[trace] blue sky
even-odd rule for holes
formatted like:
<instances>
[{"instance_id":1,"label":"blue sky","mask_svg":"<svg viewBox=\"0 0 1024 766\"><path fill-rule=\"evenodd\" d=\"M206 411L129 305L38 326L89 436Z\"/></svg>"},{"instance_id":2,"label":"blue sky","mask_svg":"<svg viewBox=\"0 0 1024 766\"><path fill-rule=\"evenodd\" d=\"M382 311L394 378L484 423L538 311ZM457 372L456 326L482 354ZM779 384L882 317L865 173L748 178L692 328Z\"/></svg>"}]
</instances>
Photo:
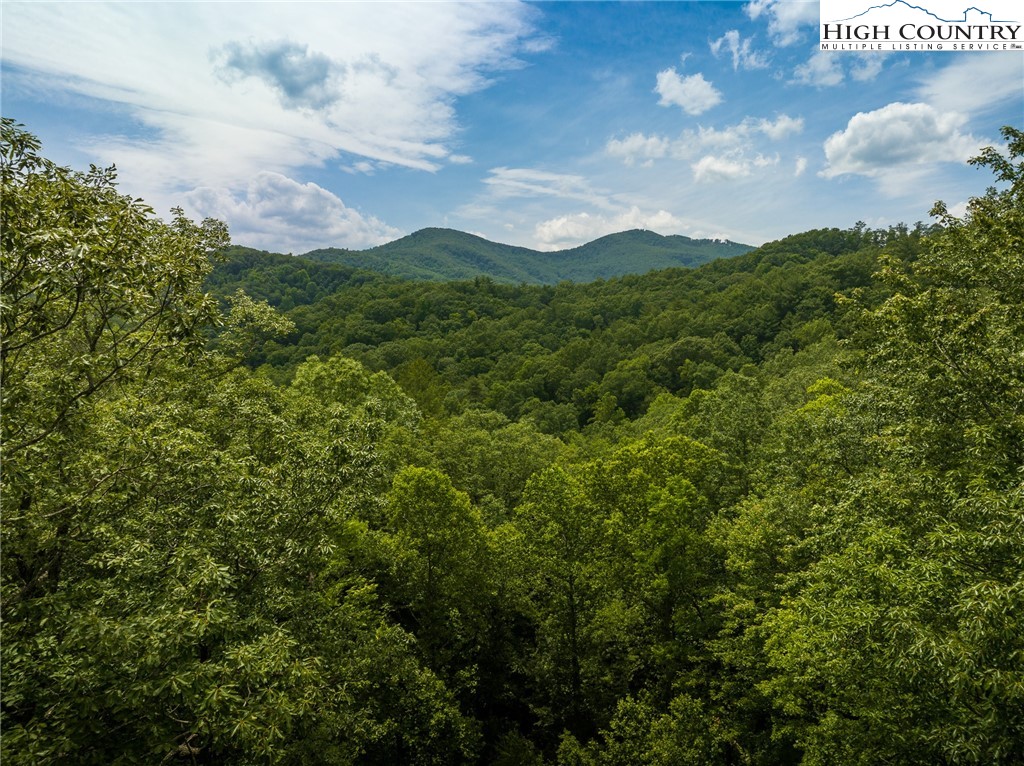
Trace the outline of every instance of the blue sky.
<instances>
[{"instance_id":1,"label":"blue sky","mask_svg":"<svg viewBox=\"0 0 1024 766\"><path fill-rule=\"evenodd\" d=\"M41 137L47 157L73 167L116 164L124 193L143 198L162 215L179 204L192 216L226 219L235 243L295 254L326 246L363 249L433 225L456 228L502 242L549 250L573 246L612 232L633 228L758 244L807 229L865 222L872 227L923 220L937 198L955 208L990 185L991 176L964 163L983 146L998 145L1000 125L1024 126L1024 54L1013 52L817 52L818 3L763 0L749 2L567 3L57 3L4 1L2 23L2 111ZM928 7L954 6L961 0L932 0Z\"/></svg>"}]
</instances>

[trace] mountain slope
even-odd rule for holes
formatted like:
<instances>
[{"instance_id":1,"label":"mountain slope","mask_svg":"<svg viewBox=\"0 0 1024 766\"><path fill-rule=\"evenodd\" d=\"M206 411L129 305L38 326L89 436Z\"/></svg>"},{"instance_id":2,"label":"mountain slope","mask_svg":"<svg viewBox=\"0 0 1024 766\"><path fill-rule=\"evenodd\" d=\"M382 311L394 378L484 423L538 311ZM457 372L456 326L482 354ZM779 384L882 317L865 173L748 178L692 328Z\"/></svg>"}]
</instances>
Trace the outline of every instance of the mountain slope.
<instances>
[{"instance_id":1,"label":"mountain slope","mask_svg":"<svg viewBox=\"0 0 1024 766\"><path fill-rule=\"evenodd\" d=\"M695 267L720 258L737 256L752 250L751 246L726 241L705 239L697 240L679 235L663 236L648 230L631 230L605 236L573 249L540 255L557 263L561 273L560 278L580 282L676 267Z\"/></svg>"},{"instance_id":2,"label":"mountain slope","mask_svg":"<svg viewBox=\"0 0 1024 766\"><path fill-rule=\"evenodd\" d=\"M749 246L725 241L692 239L680 235L662 236L650 231L635 230L609 235L576 248L553 252L544 252L492 242L474 235L449 229L427 228L392 242L362 252L333 248L315 250L301 256L307 259L407 278L441 281L469 279L483 275L499 282L514 283L554 284L562 281L587 282L598 279L673 267L693 267L719 258L739 255L753 249Z\"/></svg>"}]
</instances>

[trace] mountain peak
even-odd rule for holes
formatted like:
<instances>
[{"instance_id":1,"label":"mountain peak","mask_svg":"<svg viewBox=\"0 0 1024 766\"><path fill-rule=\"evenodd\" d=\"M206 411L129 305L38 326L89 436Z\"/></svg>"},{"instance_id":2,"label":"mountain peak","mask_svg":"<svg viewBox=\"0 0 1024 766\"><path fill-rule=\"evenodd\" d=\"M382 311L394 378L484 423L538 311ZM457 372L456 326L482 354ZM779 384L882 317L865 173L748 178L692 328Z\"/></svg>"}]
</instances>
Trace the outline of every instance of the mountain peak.
<instances>
[{"instance_id":1,"label":"mountain peak","mask_svg":"<svg viewBox=\"0 0 1024 766\"><path fill-rule=\"evenodd\" d=\"M458 280L484 276L499 282L552 284L562 281L582 282L673 267L694 267L718 258L738 255L753 249L749 246L712 240L695 240L679 235L664 236L650 230L636 229L610 234L569 250L545 252L490 241L476 235L448 228L428 227L390 242L364 251L349 251L332 248L312 251L302 257L323 262L331 262L406 278L432 280Z\"/></svg>"}]
</instances>

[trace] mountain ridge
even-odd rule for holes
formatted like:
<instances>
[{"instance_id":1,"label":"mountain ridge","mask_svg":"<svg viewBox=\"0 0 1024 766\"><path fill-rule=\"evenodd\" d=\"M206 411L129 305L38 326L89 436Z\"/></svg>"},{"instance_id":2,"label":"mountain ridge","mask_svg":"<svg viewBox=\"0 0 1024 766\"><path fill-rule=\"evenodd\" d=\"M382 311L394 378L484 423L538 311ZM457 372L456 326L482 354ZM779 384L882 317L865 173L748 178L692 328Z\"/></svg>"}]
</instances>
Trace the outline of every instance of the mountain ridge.
<instances>
[{"instance_id":1,"label":"mountain ridge","mask_svg":"<svg viewBox=\"0 0 1024 766\"><path fill-rule=\"evenodd\" d=\"M490 241L477 235L446 228L431 227L422 229L388 243L360 251L337 248L321 248L301 254L302 258L406 278L442 281L488 277L498 282L552 284L562 281L585 282L672 267L693 267L724 257L740 255L755 248L728 240L694 239L681 235L661 235L649 230L636 229L610 234L574 248L548 252Z\"/></svg>"}]
</instances>

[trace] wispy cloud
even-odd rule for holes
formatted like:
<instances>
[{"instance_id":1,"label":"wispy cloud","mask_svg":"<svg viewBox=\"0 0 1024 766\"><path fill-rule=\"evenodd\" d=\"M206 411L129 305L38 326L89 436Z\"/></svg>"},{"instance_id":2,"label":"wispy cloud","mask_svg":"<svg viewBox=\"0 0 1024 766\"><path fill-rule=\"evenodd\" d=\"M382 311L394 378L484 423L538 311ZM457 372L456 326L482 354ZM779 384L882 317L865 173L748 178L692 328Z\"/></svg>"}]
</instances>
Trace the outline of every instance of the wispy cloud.
<instances>
[{"instance_id":1,"label":"wispy cloud","mask_svg":"<svg viewBox=\"0 0 1024 766\"><path fill-rule=\"evenodd\" d=\"M794 74L794 82L821 88L832 87L840 84L846 79L839 56L825 52L817 51L804 63L796 67Z\"/></svg>"},{"instance_id":2,"label":"wispy cloud","mask_svg":"<svg viewBox=\"0 0 1024 766\"><path fill-rule=\"evenodd\" d=\"M757 138L778 141L803 132L804 122L802 118L782 114L773 119L748 117L739 123L722 128L700 127L695 130L685 130L675 139L659 136L649 136L642 133L634 133L622 139L611 139L606 143L605 150L608 155L622 158L626 165L649 164L655 160L668 157L678 160L691 160L708 151L730 153L729 161L734 164L752 167L753 159L745 160ZM721 157L707 160L701 167L721 165L722 161ZM734 173L732 177L741 177L746 174ZM721 178L728 174L718 174Z\"/></svg>"},{"instance_id":3,"label":"wispy cloud","mask_svg":"<svg viewBox=\"0 0 1024 766\"><path fill-rule=\"evenodd\" d=\"M1020 100L1024 78L1024 56L999 54L974 57L956 57L945 67L922 76L916 92L920 99L940 110L947 111L952 110L971 114L995 111L1016 100Z\"/></svg>"},{"instance_id":4,"label":"wispy cloud","mask_svg":"<svg viewBox=\"0 0 1024 766\"><path fill-rule=\"evenodd\" d=\"M742 39L738 30L729 30L721 37L709 43L710 51L717 57L724 51L728 51L731 55L734 70L753 70L768 67L768 54L753 49L751 38Z\"/></svg>"},{"instance_id":5,"label":"wispy cloud","mask_svg":"<svg viewBox=\"0 0 1024 766\"><path fill-rule=\"evenodd\" d=\"M815 50L807 61L795 67L793 82L820 88L834 87L843 83L849 77L855 81L864 82L873 80L882 72L886 59L890 55L886 52L871 52L867 53L853 52L843 55Z\"/></svg>"},{"instance_id":6,"label":"wispy cloud","mask_svg":"<svg viewBox=\"0 0 1024 766\"><path fill-rule=\"evenodd\" d=\"M243 8L231 3L17 3L4 6L4 60L50 93L82 96L130 118L144 130L92 138L85 147L100 162L117 163L124 182L156 203L175 198L201 184L217 188L237 188L262 170L286 174L332 161L358 168L400 166L434 172L453 160L450 142L459 129L454 100L488 86L493 73L521 66L516 56L529 45L545 47L534 35L535 10L522 3L420 4L317 3L303 4L301 12L284 3L254 3Z\"/></svg>"},{"instance_id":7,"label":"wispy cloud","mask_svg":"<svg viewBox=\"0 0 1024 766\"><path fill-rule=\"evenodd\" d=\"M526 197L531 198L545 197L586 202L599 208L614 209L616 205L607 194L594 189L583 176L572 174L564 174L526 168L513 168L499 167L491 170L489 176L482 180L492 195L498 198Z\"/></svg>"}]
</instances>

